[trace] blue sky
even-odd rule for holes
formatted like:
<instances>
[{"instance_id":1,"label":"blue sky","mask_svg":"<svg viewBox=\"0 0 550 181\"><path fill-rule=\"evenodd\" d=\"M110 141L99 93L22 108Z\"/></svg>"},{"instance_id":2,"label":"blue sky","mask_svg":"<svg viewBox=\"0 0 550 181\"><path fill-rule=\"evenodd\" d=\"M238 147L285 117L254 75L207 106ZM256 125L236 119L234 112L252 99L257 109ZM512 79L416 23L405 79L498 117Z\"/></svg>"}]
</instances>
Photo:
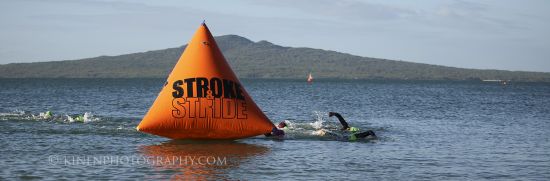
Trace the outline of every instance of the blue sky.
<instances>
[{"instance_id":1,"label":"blue sky","mask_svg":"<svg viewBox=\"0 0 550 181\"><path fill-rule=\"evenodd\" d=\"M193 0L189 1L95 0L0 0L0 64L13 63L78 59L103 55L117 55L179 46L187 43L204 18L215 36L230 34L240 35L255 41L266 40L283 46L319 48L364 56L450 66L468 68L518 70L550 72L550 1L542 0L480 0L476 1L456 0L395 1L381 0L364 1L360 0L278 0L256 1L250 0L228 1Z\"/></svg>"}]
</instances>

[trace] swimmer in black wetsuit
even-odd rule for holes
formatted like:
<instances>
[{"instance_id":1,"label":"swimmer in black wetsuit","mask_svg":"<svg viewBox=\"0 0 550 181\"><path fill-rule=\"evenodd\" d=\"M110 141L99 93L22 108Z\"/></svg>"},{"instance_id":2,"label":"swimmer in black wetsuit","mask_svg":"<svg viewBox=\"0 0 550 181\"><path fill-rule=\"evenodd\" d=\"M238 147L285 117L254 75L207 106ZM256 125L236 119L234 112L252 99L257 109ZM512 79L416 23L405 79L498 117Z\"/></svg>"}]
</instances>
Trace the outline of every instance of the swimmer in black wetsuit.
<instances>
[{"instance_id":1,"label":"swimmer in black wetsuit","mask_svg":"<svg viewBox=\"0 0 550 181\"><path fill-rule=\"evenodd\" d=\"M359 129L355 127L350 127L348 124L340 114L335 112L329 112L329 117L336 116L341 124L343 126L341 130L346 131L350 133L350 135L348 139L350 141L354 141L358 139L359 138L364 138L369 136L376 137L375 133L371 130L367 130L369 131L359 133Z\"/></svg>"},{"instance_id":2,"label":"swimmer in black wetsuit","mask_svg":"<svg viewBox=\"0 0 550 181\"><path fill-rule=\"evenodd\" d=\"M272 136L278 137L282 137L286 134L285 133L282 129L281 131L278 127L273 127L270 133L263 134L265 135L263 136L270 137L274 137Z\"/></svg>"}]
</instances>

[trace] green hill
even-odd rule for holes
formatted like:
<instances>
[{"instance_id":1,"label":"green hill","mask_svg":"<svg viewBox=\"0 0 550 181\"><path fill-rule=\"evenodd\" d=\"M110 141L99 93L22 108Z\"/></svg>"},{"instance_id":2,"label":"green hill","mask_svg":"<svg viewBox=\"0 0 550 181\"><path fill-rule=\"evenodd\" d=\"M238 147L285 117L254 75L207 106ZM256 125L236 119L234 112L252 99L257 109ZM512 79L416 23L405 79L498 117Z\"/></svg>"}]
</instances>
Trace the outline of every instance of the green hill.
<instances>
[{"instance_id":1,"label":"green hill","mask_svg":"<svg viewBox=\"0 0 550 181\"><path fill-rule=\"evenodd\" d=\"M541 81L550 82L550 73L515 71L467 69L408 62L363 57L332 51L308 48L296 48L279 46L266 41L253 42L245 38L235 35L216 36L217 42L233 69L240 78L279 78L304 79L310 71L317 78L352 79L388 79L411 80L471 80L494 79L521 81ZM104 56L75 60L28 63L16 63L0 65L0 78L139 78L143 77L160 78L166 77L173 67L186 46L181 47L115 56Z\"/></svg>"}]
</instances>

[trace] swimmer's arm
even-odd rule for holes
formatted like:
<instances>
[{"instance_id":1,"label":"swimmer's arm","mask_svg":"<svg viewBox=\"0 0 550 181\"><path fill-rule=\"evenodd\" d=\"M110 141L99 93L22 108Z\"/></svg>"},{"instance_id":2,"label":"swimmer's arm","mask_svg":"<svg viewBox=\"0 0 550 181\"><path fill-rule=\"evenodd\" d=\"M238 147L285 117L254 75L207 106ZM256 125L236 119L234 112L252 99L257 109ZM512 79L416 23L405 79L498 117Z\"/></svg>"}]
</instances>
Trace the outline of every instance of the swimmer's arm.
<instances>
[{"instance_id":1,"label":"swimmer's arm","mask_svg":"<svg viewBox=\"0 0 550 181\"><path fill-rule=\"evenodd\" d=\"M349 128L349 125L348 124L342 116L338 113L334 113L334 116L336 116L341 124L342 124L344 130L345 129Z\"/></svg>"}]
</instances>

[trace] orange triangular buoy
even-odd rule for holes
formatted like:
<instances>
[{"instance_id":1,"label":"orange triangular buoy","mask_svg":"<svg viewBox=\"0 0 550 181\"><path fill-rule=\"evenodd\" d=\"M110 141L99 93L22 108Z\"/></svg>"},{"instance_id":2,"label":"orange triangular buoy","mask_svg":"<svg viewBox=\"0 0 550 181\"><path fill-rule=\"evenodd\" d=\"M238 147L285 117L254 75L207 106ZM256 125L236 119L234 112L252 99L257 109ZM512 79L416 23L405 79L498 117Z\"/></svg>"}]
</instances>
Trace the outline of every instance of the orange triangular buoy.
<instances>
[{"instance_id":1,"label":"orange triangular buoy","mask_svg":"<svg viewBox=\"0 0 550 181\"><path fill-rule=\"evenodd\" d=\"M237 139L269 133L274 126L254 102L242 85L223 56L207 26L203 23L198 29L168 77L167 81L151 107L136 129L143 132L175 139Z\"/></svg>"}]
</instances>

